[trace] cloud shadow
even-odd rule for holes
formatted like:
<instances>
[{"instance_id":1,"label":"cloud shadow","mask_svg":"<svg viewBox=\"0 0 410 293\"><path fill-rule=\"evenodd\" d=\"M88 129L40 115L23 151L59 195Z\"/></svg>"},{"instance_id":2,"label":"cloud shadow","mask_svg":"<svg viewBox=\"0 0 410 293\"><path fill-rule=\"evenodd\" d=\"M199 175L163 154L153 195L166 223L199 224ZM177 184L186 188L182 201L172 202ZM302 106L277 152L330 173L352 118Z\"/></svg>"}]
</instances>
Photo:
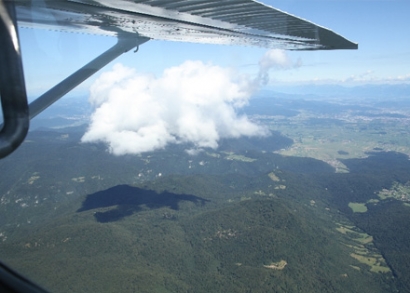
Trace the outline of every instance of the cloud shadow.
<instances>
[{"instance_id":1,"label":"cloud shadow","mask_svg":"<svg viewBox=\"0 0 410 293\"><path fill-rule=\"evenodd\" d=\"M178 211L180 201L189 201L198 204L203 205L210 200L192 195L171 193L166 191L159 193L152 190L147 190L127 185L118 185L105 190L88 195L82 204L82 207L76 211L81 212L99 208L117 207L104 212L96 212L94 216L98 222L104 223L117 221L122 219L135 213L143 210L143 206L150 209L158 209L163 207L167 207Z\"/></svg>"}]
</instances>

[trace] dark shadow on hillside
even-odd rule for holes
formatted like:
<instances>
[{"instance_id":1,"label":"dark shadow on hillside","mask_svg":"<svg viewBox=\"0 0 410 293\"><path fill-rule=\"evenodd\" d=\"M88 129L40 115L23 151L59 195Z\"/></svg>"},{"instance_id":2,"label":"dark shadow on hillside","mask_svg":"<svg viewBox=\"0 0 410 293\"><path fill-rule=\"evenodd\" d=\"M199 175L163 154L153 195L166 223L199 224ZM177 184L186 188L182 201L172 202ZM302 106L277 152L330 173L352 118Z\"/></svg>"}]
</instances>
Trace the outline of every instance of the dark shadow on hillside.
<instances>
[{"instance_id":1,"label":"dark shadow on hillside","mask_svg":"<svg viewBox=\"0 0 410 293\"><path fill-rule=\"evenodd\" d=\"M349 173L344 173L322 174L317 178L323 186L329 191L332 196L332 201L338 206L339 210L346 214L359 217L358 213L355 214L349 206L349 203L366 203L367 209L372 205L369 201L379 199L378 194L382 189L390 189L394 182L405 184L409 181L410 161L407 155L395 152L368 152L366 158L361 158L339 159L349 168Z\"/></svg>"},{"instance_id":2,"label":"dark shadow on hillside","mask_svg":"<svg viewBox=\"0 0 410 293\"><path fill-rule=\"evenodd\" d=\"M387 176L400 171L403 172L408 173L410 168L410 164L409 157L402 153L395 152L389 151L391 152L379 151L381 152L375 151L371 152L367 152L368 157L364 158L359 158L347 159L339 160L343 163L348 167L351 173L381 174L381 173Z\"/></svg>"},{"instance_id":3,"label":"dark shadow on hillside","mask_svg":"<svg viewBox=\"0 0 410 293\"><path fill-rule=\"evenodd\" d=\"M179 201L189 201L198 204L203 205L210 200L208 200L192 195L180 194L176 194L165 191L161 193L156 192L126 185L120 185L88 195L83 203L81 208L76 211L81 212L98 208L117 207L105 212L96 212L94 215L98 222L112 222L117 221L136 212L142 211L142 206L151 209L156 209L164 207L168 207L174 210L179 210Z\"/></svg>"}]
</instances>

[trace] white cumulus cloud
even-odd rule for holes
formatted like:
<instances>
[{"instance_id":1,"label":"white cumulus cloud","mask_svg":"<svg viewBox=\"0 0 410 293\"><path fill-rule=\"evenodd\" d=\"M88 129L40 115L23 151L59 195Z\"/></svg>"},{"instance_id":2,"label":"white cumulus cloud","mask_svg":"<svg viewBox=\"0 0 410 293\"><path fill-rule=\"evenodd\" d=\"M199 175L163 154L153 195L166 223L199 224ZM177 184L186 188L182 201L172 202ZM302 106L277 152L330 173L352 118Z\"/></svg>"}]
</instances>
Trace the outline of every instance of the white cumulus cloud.
<instances>
[{"instance_id":1,"label":"white cumulus cloud","mask_svg":"<svg viewBox=\"0 0 410 293\"><path fill-rule=\"evenodd\" d=\"M137 154L163 148L170 143L191 143L196 148L208 147L216 148L220 138L236 138L242 136L261 136L269 134L265 128L250 121L246 116L237 114L236 110L247 104L252 92L252 82L228 69L195 61L187 61L179 66L166 69L161 77L157 78L151 75L141 74L132 69L117 63L110 72L103 73L90 88L90 102L95 108L89 128L82 138L82 142L103 142L107 144L110 152L116 155L131 154Z\"/></svg>"}]
</instances>

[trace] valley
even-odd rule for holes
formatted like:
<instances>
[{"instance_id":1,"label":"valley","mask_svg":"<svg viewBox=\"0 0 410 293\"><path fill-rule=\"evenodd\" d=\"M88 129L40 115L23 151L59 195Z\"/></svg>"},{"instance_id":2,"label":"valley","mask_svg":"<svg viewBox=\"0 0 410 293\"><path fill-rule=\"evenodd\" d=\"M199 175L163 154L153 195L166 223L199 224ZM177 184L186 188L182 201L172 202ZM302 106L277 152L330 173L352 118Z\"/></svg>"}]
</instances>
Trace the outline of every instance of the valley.
<instances>
[{"instance_id":1,"label":"valley","mask_svg":"<svg viewBox=\"0 0 410 293\"><path fill-rule=\"evenodd\" d=\"M0 259L53 292L222 292L383 292L405 292L409 290L410 252L409 248L410 208L407 201L410 176L409 145L407 134L410 112L404 108L399 109L371 106L365 101L349 104L300 99L258 98L244 112L254 120L268 126L271 132L270 137L229 139L221 140L217 149L201 149L191 145L175 144L161 150L135 155L112 156L104 144L79 143L87 124L43 126L33 129L20 150L0 162ZM82 109L78 107L77 117L82 117Z\"/></svg>"}]
</instances>

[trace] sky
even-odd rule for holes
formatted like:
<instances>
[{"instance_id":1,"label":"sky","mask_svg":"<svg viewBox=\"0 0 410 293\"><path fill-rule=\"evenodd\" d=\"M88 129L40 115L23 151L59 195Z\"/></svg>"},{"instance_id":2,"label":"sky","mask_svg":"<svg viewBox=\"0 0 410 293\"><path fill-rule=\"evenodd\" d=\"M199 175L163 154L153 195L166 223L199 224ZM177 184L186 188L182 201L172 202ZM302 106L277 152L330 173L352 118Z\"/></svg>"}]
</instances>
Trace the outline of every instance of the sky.
<instances>
[{"instance_id":1,"label":"sky","mask_svg":"<svg viewBox=\"0 0 410 293\"><path fill-rule=\"evenodd\" d=\"M83 142L104 142L109 151L116 155L130 153L134 154L162 148L171 143L187 143L192 145L192 153L204 147L217 148L219 139L226 137L253 136L266 136L266 128L251 121L248 117L238 115L237 110L247 104L258 90L305 84L335 84L348 86L379 83L410 83L410 41L408 29L410 25L410 0L358 0L350 1L328 0L263 0L262 2L325 27L359 44L359 50L305 51L285 51L260 48L184 43L153 40L141 45L137 53L131 52L122 55L76 89L69 95L87 95L94 108L89 129L83 138ZM114 44L115 38L29 29L20 29L20 36L28 94L31 99L57 83Z\"/></svg>"}]
</instances>

